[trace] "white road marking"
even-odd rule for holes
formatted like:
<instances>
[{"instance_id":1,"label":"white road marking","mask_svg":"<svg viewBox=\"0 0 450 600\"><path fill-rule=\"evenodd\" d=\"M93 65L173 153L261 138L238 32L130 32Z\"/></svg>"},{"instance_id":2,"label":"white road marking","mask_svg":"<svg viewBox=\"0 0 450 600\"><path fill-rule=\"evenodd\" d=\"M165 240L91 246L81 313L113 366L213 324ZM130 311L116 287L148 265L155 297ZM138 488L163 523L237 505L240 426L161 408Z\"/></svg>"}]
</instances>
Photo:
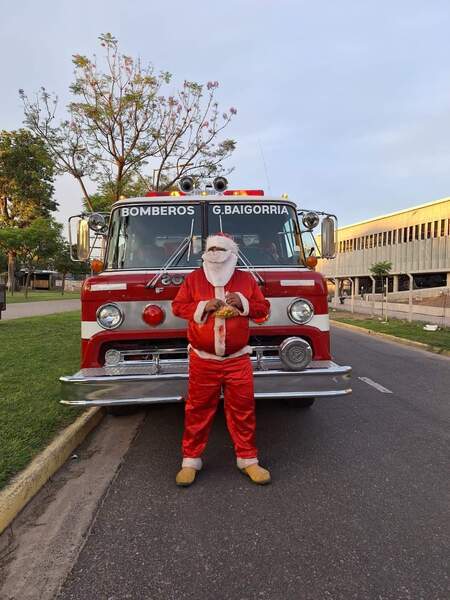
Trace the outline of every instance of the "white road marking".
<instances>
[{"instance_id":1,"label":"white road marking","mask_svg":"<svg viewBox=\"0 0 450 600\"><path fill-rule=\"evenodd\" d=\"M379 391L383 393L392 394L393 392L380 384L375 382L369 378L365 377L358 377L358 379L364 382L373 387Z\"/></svg>"}]
</instances>

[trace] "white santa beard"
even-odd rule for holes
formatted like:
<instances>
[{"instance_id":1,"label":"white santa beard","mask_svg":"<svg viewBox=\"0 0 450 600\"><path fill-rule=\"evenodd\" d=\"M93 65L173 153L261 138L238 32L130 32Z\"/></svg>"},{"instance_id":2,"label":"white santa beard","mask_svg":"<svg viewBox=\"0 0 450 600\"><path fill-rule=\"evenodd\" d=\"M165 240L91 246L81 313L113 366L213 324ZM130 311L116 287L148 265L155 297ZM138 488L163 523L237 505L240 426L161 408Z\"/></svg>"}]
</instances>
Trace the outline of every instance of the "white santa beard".
<instances>
[{"instance_id":1,"label":"white santa beard","mask_svg":"<svg viewBox=\"0 0 450 600\"><path fill-rule=\"evenodd\" d=\"M228 250L220 254L222 259L219 263L217 260L211 260L211 258L216 258L216 256L210 257L208 256L208 252L205 252L202 257L204 261L203 266L206 278L214 287L224 287L231 278L234 272L238 259L237 255Z\"/></svg>"}]
</instances>

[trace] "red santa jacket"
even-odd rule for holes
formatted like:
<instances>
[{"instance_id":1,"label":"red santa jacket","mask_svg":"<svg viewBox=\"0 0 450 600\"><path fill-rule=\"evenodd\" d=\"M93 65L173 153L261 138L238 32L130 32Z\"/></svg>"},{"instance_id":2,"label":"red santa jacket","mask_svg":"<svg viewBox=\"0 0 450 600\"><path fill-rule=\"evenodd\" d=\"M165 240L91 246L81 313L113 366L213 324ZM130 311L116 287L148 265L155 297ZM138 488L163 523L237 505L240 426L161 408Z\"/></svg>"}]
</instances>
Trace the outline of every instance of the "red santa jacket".
<instances>
[{"instance_id":1,"label":"red santa jacket","mask_svg":"<svg viewBox=\"0 0 450 600\"><path fill-rule=\"evenodd\" d=\"M236 269L225 287L215 287L207 280L202 267L196 270L187 276L172 304L173 315L189 320L188 329L188 339L193 349L199 351L200 355L210 355L212 359L242 354L250 350L247 346L249 338L249 318L262 318L269 314L270 305L261 292L254 278L251 274ZM214 313L204 313L204 309L208 301L214 298L225 299L225 292L235 292L240 296L243 308L239 316L226 319L215 317Z\"/></svg>"}]
</instances>

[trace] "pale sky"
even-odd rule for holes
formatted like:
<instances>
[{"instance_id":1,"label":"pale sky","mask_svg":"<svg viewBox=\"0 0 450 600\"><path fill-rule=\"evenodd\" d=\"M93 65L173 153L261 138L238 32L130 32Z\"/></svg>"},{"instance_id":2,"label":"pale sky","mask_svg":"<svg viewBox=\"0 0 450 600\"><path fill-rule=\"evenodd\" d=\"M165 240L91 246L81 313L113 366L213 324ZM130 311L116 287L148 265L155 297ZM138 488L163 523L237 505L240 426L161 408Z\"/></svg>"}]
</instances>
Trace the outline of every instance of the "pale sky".
<instances>
[{"instance_id":1,"label":"pale sky","mask_svg":"<svg viewBox=\"0 0 450 600\"><path fill-rule=\"evenodd\" d=\"M236 167L229 179L232 188L262 188L276 196L285 192L301 206L335 212L343 225L450 195L450 0L296 0L229 0L220 3L203 0L161 2L134 0L22 1L0 0L0 71L1 75L0 128L11 130L22 126L23 110L17 91L22 88L31 95L42 85L61 96L61 110L68 101L68 87L72 79L72 53L92 54L98 50L97 37L102 32L111 32L119 39L123 52L153 63L157 69L171 71L178 80L188 79L200 82L220 80L219 101L222 108L237 107L238 113L226 136L236 139L239 147L227 165ZM76 183L68 178L58 181L56 197L60 204L59 221L80 210L81 194Z\"/></svg>"}]
</instances>

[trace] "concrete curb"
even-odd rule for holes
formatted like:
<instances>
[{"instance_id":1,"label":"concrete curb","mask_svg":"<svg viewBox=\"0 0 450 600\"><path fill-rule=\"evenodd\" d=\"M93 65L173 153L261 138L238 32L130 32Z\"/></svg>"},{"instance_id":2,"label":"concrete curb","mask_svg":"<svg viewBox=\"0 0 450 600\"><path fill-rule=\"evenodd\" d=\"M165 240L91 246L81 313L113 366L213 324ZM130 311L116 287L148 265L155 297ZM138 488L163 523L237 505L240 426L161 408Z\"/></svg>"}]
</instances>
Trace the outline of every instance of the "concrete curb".
<instances>
[{"instance_id":1,"label":"concrete curb","mask_svg":"<svg viewBox=\"0 0 450 600\"><path fill-rule=\"evenodd\" d=\"M65 429L39 454L33 459L29 466L15 477L7 487L0 492L0 534L4 531L17 515L48 480L63 464L72 452L101 421L105 414L104 409L93 407L84 413Z\"/></svg>"},{"instance_id":2,"label":"concrete curb","mask_svg":"<svg viewBox=\"0 0 450 600\"><path fill-rule=\"evenodd\" d=\"M371 330L364 327L338 321L331 318L330 320L332 325L346 329L369 335L371 335L395 342L402 345L413 347L444 356L450 356L450 351L445 350L438 348L419 342L384 333Z\"/></svg>"}]
</instances>

